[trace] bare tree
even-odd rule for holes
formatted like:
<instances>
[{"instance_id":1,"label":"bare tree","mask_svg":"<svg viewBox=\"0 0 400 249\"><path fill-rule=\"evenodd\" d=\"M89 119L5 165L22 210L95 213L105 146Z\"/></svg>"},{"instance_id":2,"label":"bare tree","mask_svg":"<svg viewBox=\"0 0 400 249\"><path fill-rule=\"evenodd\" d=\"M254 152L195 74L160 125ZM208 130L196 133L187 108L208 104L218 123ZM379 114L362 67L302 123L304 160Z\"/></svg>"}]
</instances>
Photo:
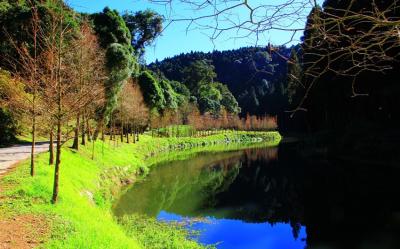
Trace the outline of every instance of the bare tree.
<instances>
[{"instance_id":1,"label":"bare tree","mask_svg":"<svg viewBox=\"0 0 400 249\"><path fill-rule=\"evenodd\" d=\"M135 81L131 79L125 85L119 96L119 105L117 108L117 113L114 115L116 120L120 123L122 132L125 128L125 134L128 143L129 141L129 132L133 132L134 134L133 142L136 142L139 138L139 130L143 130L147 125L149 121L149 111L144 101L139 85Z\"/></svg>"},{"instance_id":2,"label":"bare tree","mask_svg":"<svg viewBox=\"0 0 400 249\"><path fill-rule=\"evenodd\" d=\"M165 5L167 12L167 24L165 28L176 22L188 22L187 31L198 29L207 34L213 42L225 33L229 33L230 37L236 39L254 37L256 45L269 31L277 30L282 31L292 32L293 35L289 42L293 40L295 34L304 30L304 21L312 8L317 5L317 1L311 0L288 0L266 1L258 1L255 3L249 0L215 0L211 1L205 0L149 0L153 3ZM186 16L174 11L178 5L193 11ZM260 42L265 43L265 41Z\"/></svg>"},{"instance_id":3,"label":"bare tree","mask_svg":"<svg viewBox=\"0 0 400 249\"><path fill-rule=\"evenodd\" d=\"M77 45L84 41L90 47L84 47L85 51L91 55L88 59L94 59L92 54L96 52L95 40L91 40L91 34L87 32L85 27L77 30L71 21L66 19L65 11L62 7L58 9L50 9L48 15L46 30L42 30L43 44L43 59L40 64L43 65L41 81L44 90L43 94L47 102L46 114L53 120L56 130L56 151L54 181L52 202L56 203L58 199L62 146L70 137L71 129L66 124L82 110L82 108L95 101L94 98L102 99L103 88L97 88L102 84L97 82L98 77L88 77L81 72L77 71L77 66L83 66L80 55L76 53ZM94 60L90 62L86 61L91 68L87 73L93 74L92 70L96 71L95 74L102 75L101 69L92 64L98 65L99 63ZM98 53L100 59L103 53Z\"/></svg>"},{"instance_id":4,"label":"bare tree","mask_svg":"<svg viewBox=\"0 0 400 249\"><path fill-rule=\"evenodd\" d=\"M70 50L67 54L67 59L69 66L70 77L74 82L76 93L78 97L76 105L78 110L76 114L76 123L74 133L74 139L72 147L77 150L79 149L79 141L80 129L83 124L82 133L85 137L84 124L85 126L85 111L89 105L99 105L104 102L104 87L105 73L104 66L105 62L104 57L104 52L100 47L96 36L87 21L84 21L81 25L79 34L77 39L73 41L70 46ZM83 117L83 121L81 126L81 117Z\"/></svg>"},{"instance_id":5,"label":"bare tree","mask_svg":"<svg viewBox=\"0 0 400 249\"><path fill-rule=\"evenodd\" d=\"M31 12L32 16L31 20L31 24L28 30L28 35L32 41L32 47L29 47L25 44L20 44L9 35L6 28L4 30L17 54L19 58L3 58L7 62L12 71L14 77L24 85L24 89L28 94L21 95L25 97L23 100L19 99L20 104L23 102L27 103L22 110L24 110L25 114L28 114L31 120L31 140L32 138L31 147L30 170L31 176L34 176L35 172L35 159L34 161L36 138L37 124L37 119L41 112L40 107L42 86L40 80L41 76L40 63L41 58L40 49L41 40L40 31L40 20L37 8L34 4L31 4Z\"/></svg>"}]
</instances>

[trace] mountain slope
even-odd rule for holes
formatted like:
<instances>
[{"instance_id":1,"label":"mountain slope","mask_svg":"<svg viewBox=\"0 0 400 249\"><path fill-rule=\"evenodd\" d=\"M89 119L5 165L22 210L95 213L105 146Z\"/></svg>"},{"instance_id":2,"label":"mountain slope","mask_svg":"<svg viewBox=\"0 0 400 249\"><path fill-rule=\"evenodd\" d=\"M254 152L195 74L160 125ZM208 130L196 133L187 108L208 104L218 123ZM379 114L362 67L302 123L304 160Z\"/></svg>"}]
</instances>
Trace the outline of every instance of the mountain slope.
<instances>
[{"instance_id":1,"label":"mountain slope","mask_svg":"<svg viewBox=\"0 0 400 249\"><path fill-rule=\"evenodd\" d=\"M287 101L286 93L287 81L287 59L290 55L291 48L282 47L276 47L272 53L268 48L250 47L241 48L236 50L222 51L215 51L208 53L198 52L194 52L178 55L174 57L165 59L161 62L157 61L147 66L152 70L156 72L162 72L168 79L184 82L184 69L197 60L208 60L215 68L217 75L216 81L226 84L237 100L242 110L242 114L251 113L249 114L261 115L265 114L276 115L284 111Z\"/></svg>"}]
</instances>

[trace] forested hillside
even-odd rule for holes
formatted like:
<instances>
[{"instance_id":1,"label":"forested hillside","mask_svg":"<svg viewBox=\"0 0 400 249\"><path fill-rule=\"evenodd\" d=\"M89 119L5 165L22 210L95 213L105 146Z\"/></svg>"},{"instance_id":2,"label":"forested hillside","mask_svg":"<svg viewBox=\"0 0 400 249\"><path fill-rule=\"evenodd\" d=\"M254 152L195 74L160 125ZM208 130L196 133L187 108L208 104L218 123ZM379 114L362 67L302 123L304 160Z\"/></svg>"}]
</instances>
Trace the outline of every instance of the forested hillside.
<instances>
[{"instance_id":1,"label":"forested hillside","mask_svg":"<svg viewBox=\"0 0 400 249\"><path fill-rule=\"evenodd\" d=\"M287 61L290 55L292 49L282 46L273 48L271 47L247 47L234 50L224 51L216 51L208 53L198 52L193 52L185 54L181 54L174 57L151 63L148 67L155 72L160 72L169 79L185 83L187 83L186 75L187 69L197 61L203 61L215 68L216 80L226 85L233 94L237 100L241 109L242 115L248 113L256 115L262 115L267 114L274 115L281 114L287 107ZM298 50L298 46L293 49Z\"/></svg>"}]
</instances>

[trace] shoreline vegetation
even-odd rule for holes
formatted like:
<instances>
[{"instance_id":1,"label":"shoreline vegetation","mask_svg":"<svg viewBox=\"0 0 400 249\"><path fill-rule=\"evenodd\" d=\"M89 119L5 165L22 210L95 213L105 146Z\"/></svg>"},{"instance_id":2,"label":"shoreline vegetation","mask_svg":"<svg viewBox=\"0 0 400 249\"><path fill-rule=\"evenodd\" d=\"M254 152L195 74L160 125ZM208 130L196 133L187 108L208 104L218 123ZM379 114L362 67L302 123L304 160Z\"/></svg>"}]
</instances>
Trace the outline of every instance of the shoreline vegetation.
<instances>
[{"instance_id":1,"label":"shoreline vegetation","mask_svg":"<svg viewBox=\"0 0 400 249\"><path fill-rule=\"evenodd\" d=\"M48 165L49 152L36 156L37 172L35 178L29 177L29 160L21 162L17 168L0 179L0 221L17 220L23 217L34 217L42 225L41 229L47 231L35 236L30 248L37 246L41 248L157 248L205 248L189 238L191 232L185 230L178 225L161 223L154 220L138 216L123 219L118 222L112 214L112 205L115 198L119 196L124 186L132 184L137 178L145 176L153 166L162 162L187 159L199 152L212 151L226 151L258 146L277 146L282 138L277 131L266 132L228 131L223 134L217 134L195 138L153 137L149 135L142 135L140 142L128 144L124 143L117 144L113 141L97 141L81 147L79 151L64 147L62 167L60 171L60 199L56 205L51 204L52 184L54 167ZM32 234L40 227L27 222ZM94 158L92 153L94 147Z\"/></svg>"}]
</instances>

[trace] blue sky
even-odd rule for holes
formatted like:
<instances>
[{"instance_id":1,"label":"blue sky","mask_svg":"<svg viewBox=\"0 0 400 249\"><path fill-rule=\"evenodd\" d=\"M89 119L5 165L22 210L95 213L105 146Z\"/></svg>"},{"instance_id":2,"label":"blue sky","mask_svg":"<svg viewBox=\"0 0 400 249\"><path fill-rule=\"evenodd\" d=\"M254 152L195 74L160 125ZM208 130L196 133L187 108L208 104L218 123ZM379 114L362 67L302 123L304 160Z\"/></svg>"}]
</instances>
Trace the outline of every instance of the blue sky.
<instances>
[{"instance_id":1,"label":"blue sky","mask_svg":"<svg viewBox=\"0 0 400 249\"><path fill-rule=\"evenodd\" d=\"M169 26L157 40L153 46L147 48L145 58L148 63L155 61L156 59L161 60L167 57L171 57L178 54L193 51L199 51L226 50L238 48L245 46L252 46L256 45L263 46L270 43L277 45L283 44L291 40L292 33L285 31L269 31L264 33L259 36L258 45L257 43L254 34L246 38L241 38L233 39L237 34L236 30L223 33L216 41L212 42L210 38L210 29L201 30L199 26L193 25L187 33L188 22L180 21L182 22L175 22ZM136 11L148 9L154 10L168 18L169 17L174 18L193 17L209 13L207 12L195 11L187 5L179 4L174 5L172 9L166 8L164 5L154 4L146 0L64 0L68 5L80 12L92 13L101 11L106 6L121 12L128 11ZM248 16L246 9L242 7L232 11L233 18L243 20ZM301 18L291 27L302 28L304 25L305 19ZM249 0L249 3L255 6L266 0ZM298 42L302 32L298 32L294 37L294 43ZM208 19L201 24L211 24L212 20ZM268 0L272 3L284 0ZM288 22L288 19L283 22ZM243 33L238 34L243 36Z\"/></svg>"}]
</instances>

